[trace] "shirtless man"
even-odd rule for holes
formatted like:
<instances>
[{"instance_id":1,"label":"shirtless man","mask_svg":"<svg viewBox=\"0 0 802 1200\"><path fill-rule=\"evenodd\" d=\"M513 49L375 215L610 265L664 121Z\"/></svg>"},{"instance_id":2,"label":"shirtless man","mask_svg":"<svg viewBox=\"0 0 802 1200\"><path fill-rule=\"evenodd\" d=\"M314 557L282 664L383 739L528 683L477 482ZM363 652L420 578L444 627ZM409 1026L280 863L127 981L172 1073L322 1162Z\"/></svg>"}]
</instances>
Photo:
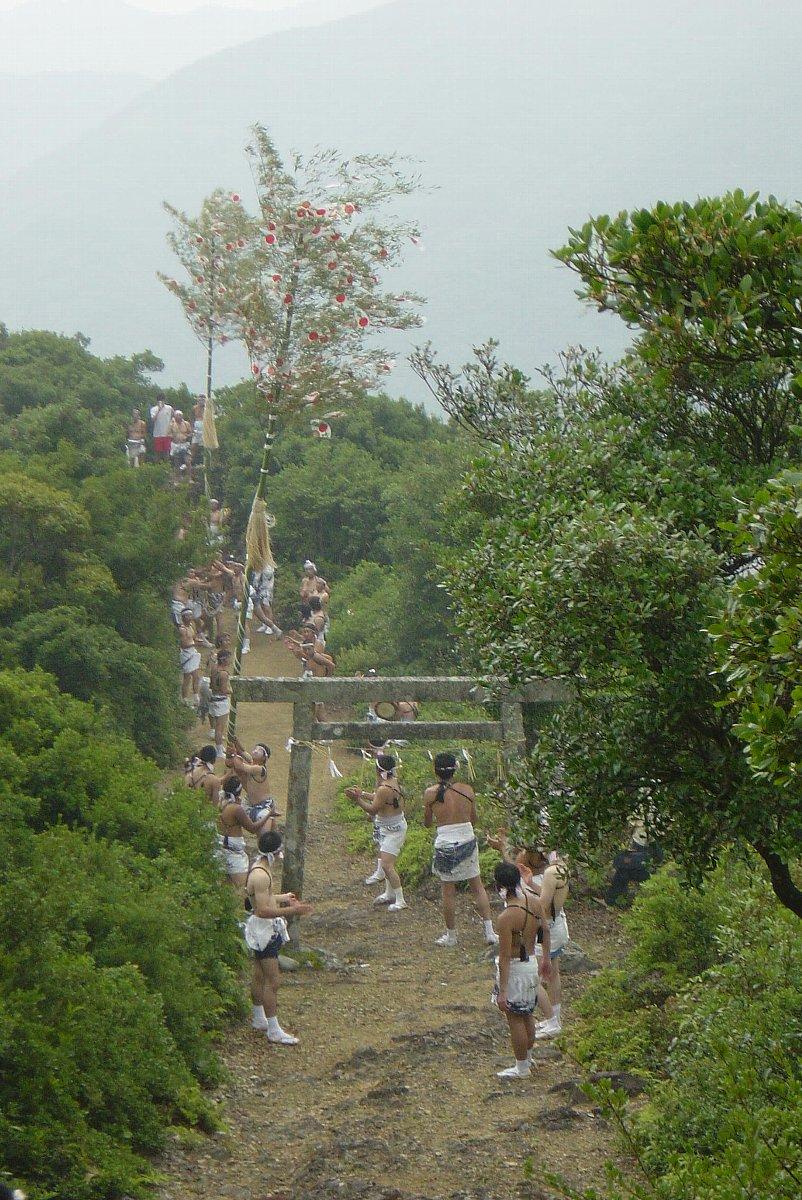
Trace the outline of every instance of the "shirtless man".
<instances>
[{"instance_id":1,"label":"shirtless man","mask_svg":"<svg viewBox=\"0 0 802 1200\"><path fill-rule=\"evenodd\" d=\"M217 757L215 746L206 745L191 759L186 763L184 777L186 785L194 790L201 790L209 801L216 804L219 797L221 781L214 773L214 767Z\"/></svg>"},{"instance_id":2,"label":"shirtless man","mask_svg":"<svg viewBox=\"0 0 802 1200\"><path fill-rule=\"evenodd\" d=\"M271 634L278 639L282 637L282 631L274 619L273 612L273 604L275 581L275 565L268 563L262 571L254 574L251 582L250 601L248 615L255 615L261 623L255 632Z\"/></svg>"},{"instance_id":3,"label":"shirtless man","mask_svg":"<svg viewBox=\"0 0 802 1200\"><path fill-rule=\"evenodd\" d=\"M201 599L204 621L207 630L210 635L216 637L219 631L220 618L225 600L226 578L225 569L222 563L216 561L205 571L204 585L201 595Z\"/></svg>"},{"instance_id":4,"label":"shirtless man","mask_svg":"<svg viewBox=\"0 0 802 1200\"><path fill-rule=\"evenodd\" d=\"M308 601L308 605L311 615L310 619L312 623L317 631L317 636L318 646L321 651L325 651L326 639L329 627L329 620L322 603L320 596L313 594Z\"/></svg>"},{"instance_id":5,"label":"shirtless man","mask_svg":"<svg viewBox=\"0 0 802 1200\"><path fill-rule=\"evenodd\" d=\"M126 454L129 464L135 468L139 468L140 460L145 454L145 439L147 431L146 422L142 419L140 409L134 408L132 415L132 419L127 428Z\"/></svg>"},{"instance_id":6,"label":"shirtless man","mask_svg":"<svg viewBox=\"0 0 802 1200\"><path fill-rule=\"evenodd\" d=\"M561 1033L561 991L560 958L570 938L564 906L569 895L568 869L566 864L556 851L550 852L539 848L528 852L532 856L533 868L531 887L539 897L543 911L549 922L551 971L546 985L553 1012L552 1018L538 1024L536 1036L539 1040L554 1037ZM543 959L547 955L544 948Z\"/></svg>"},{"instance_id":7,"label":"shirtless man","mask_svg":"<svg viewBox=\"0 0 802 1200\"><path fill-rule=\"evenodd\" d=\"M187 479L191 479L190 458L190 440L192 432L192 427L181 411L176 409L173 414L168 430L170 438L170 457L173 467L173 482L177 485L183 477Z\"/></svg>"},{"instance_id":8,"label":"shirtless man","mask_svg":"<svg viewBox=\"0 0 802 1200\"><path fill-rule=\"evenodd\" d=\"M204 445L203 427L206 399L205 395L198 395L192 410L193 418L192 422L191 449L192 463L202 461Z\"/></svg>"},{"instance_id":9,"label":"shirtless man","mask_svg":"<svg viewBox=\"0 0 802 1200\"><path fill-rule=\"evenodd\" d=\"M387 905L390 912L397 912L406 908L400 877L396 868L396 860L402 849L407 832L403 795L396 776L397 761L392 755L381 754L376 759L377 785L373 792L365 792L358 788L347 788L344 794L372 818L374 827L374 841L378 849L378 861L376 873L366 880L366 884L385 881L385 891L374 899L374 905Z\"/></svg>"},{"instance_id":10,"label":"shirtless man","mask_svg":"<svg viewBox=\"0 0 802 1200\"><path fill-rule=\"evenodd\" d=\"M290 631L285 638L285 643L290 651L304 663L304 674L320 677L332 676L336 665L333 657L320 647L317 628L312 619L311 609L308 604L302 604L300 611L301 620L298 630Z\"/></svg>"},{"instance_id":11,"label":"shirtless man","mask_svg":"<svg viewBox=\"0 0 802 1200\"><path fill-rule=\"evenodd\" d=\"M250 913L245 925L244 934L246 945L253 956L253 965L251 991L252 1001L252 1025L255 1030L265 1031L268 1041L283 1045L297 1045L299 1039L283 1030L277 1018L277 993L280 981L278 956L283 945L288 939L286 918L308 915L313 909L311 905L298 900L293 893L274 894L270 861L281 848L281 836L276 832L261 833L258 841L259 855L247 874L245 904Z\"/></svg>"},{"instance_id":12,"label":"shirtless man","mask_svg":"<svg viewBox=\"0 0 802 1200\"><path fill-rule=\"evenodd\" d=\"M225 737L230 709L230 671L231 655L229 650L221 649L216 655L216 659L210 670L210 688L211 694L208 711L213 723L217 759L225 758Z\"/></svg>"},{"instance_id":13,"label":"shirtless man","mask_svg":"<svg viewBox=\"0 0 802 1200\"><path fill-rule=\"evenodd\" d=\"M183 701L192 706L197 706L198 702L199 683L201 662L201 656L196 644L196 631L191 608L185 608L181 615L181 623L178 630L180 649L179 655L182 674L182 683L181 696Z\"/></svg>"},{"instance_id":14,"label":"shirtless man","mask_svg":"<svg viewBox=\"0 0 802 1200\"><path fill-rule=\"evenodd\" d=\"M514 864L502 861L495 869L495 883L506 908L498 920L499 952L496 962L496 979L492 1000L507 1018L515 1060L514 1066L497 1072L500 1078L520 1078L530 1075L532 1047L537 1036L534 1014L537 1003L539 976L535 947L538 931L542 932L543 944L542 975L548 979L550 945L549 928L538 899L523 886L520 872Z\"/></svg>"},{"instance_id":15,"label":"shirtless man","mask_svg":"<svg viewBox=\"0 0 802 1200\"><path fill-rule=\"evenodd\" d=\"M270 748L264 743L258 743L248 755L237 742L233 753L227 756L226 765L240 780L246 789L248 802L248 813L252 820L261 820L266 817L265 830L275 830L277 814L275 800L272 796L267 767L271 754Z\"/></svg>"},{"instance_id":16,"label":"shirtless man","mask_svg":"<svg viewBox=\"0 0 802 1200\"><path fill-rule=\"evenodd\" d=\"M320 599L324 610L327 608L330 594L329 585L322 577L318 576L316 566L312 561L307 559L304 564L302 577L300 585L300 596L302 604L307 604L311 595L317 595Z\"/></svg>"},{"instance_id":17,"label":"shirtless man","mask_svg":"<svg viewBox=\"0 0 802 1200\"><path fill-rule=\"evenodd\" d=\"M457 759L452 753L445 752L435 755L434 767L439 783L428 788L424 794L424 826L431 827L434 823L437 828L432 866L433 873L441 880L443 912L446 926L445 932L436 940L436 944L448 947L456 946L457 938L455 926L456 886L458 882L467 881L483 924L484 938L488 944L497 944L499 939L493 928L489 901L480 876L478 846L475 835L476 809L475 795L470 785L455 786L452 781L457 769Z\"/></svg>"},{"instance_id":18,"label":"shirtless man","mask_svg":"<svg viewBox=\"0 0 802 1200\"><path fill-rule=\"evenodd\" d=\"M178 628L181 624L181 617L185 609L191 610L191 599L187 584L187 580L181 579L174 584L171 595L171 615L174 623Z\"/></svg>"},{"instance_id":19,"label":"shirtless man","mask_svg":"<svg viewBox=\"0 0 802 1200\"><path fill-rule=\"evenodd\" d=\"M246 831L257 836L264 831L268 818L254 823L243 806L241 798L242 784L236 776L231 775L224 779L219 790L217 805L218 809L219 841L218 857L231 884L238 888L244 888L249 868L249 861L243 834Z\"/></svg>"}]
</instances>

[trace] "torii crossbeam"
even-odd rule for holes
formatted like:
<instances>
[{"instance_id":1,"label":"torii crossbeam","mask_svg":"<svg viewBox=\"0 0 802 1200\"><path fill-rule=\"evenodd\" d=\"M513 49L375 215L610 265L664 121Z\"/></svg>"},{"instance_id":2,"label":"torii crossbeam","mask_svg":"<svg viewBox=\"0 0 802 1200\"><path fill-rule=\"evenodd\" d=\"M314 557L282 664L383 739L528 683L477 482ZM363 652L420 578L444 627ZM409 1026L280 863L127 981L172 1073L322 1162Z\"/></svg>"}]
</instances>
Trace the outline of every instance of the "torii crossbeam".
<instances>
[{"instance_id":1,"label":"torii crossbeam","mask_svg":"<svg viewBox=\"0 0 802 1200\"><path fill-rule=\"evenodd\" d=\"M499 742L508 766L525 753L523 709L535 709L536 722L549 711L570 698L571 688L561 681L537 680L512 690L502 681L487 682L471 677L357 677L303 678L240 677L231 681L237 700L243 703L293 703L293 725L284 839L283 891L303 895L305 853L313 743L350 739L366 739L379 730L390 739L400 738L412 742L476 740ZM315 717L316 703L336 709L381 701L430 700L499 705L499 720L383 722L378 726L372 722L347 719L340 721L318 721Z\"/></svg>"}]
</instances>

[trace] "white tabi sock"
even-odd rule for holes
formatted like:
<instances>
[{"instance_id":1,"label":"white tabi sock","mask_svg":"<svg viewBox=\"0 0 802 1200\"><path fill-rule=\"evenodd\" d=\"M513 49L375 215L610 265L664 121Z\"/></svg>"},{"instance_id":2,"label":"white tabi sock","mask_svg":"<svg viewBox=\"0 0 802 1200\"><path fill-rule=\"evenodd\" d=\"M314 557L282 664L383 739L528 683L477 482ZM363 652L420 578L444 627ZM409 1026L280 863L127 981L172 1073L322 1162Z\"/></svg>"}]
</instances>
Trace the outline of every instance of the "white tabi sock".
<instances>
[{"instance_id":1,"label":"white tabi sock","mask_svg":"<svg viewBox=\"0 0 802 1200\"><path fill-rule=\"evenodd\" d=\"M394 890L394 899L396 903L404 903L403 887L400 887Z\"/></svg>"},{"instance_id":2,"label":"white tabi sock","mask_svg":"<svg viewBox=\"0 0 802 1200\"><path fill-rule=\"evenodd\" d=\"M494 929L492 919L488 919L483 921L484 932L486 936L490 936L494 934Z\"/></svg>"},{"instance_id":3,"label":"white tabi sock","mask_svg":"<svg viewBox=\"0 0 802 1200\"><path fill-rule=\"evenodd\" d=\"M252 1023L255 1028L266 1029L268 1026L268 1019L265 1014L263 1006L254 1004L252 1007Z\"/></svg>"},{"instance_id":4,"label":"white tabi sock","mask_svg":"<svg viewBox=\"0 0 802 1200\"><path fill-rule=\"evenodd\" d=\"M279 1023L277 1016L267 1017L267 1030L269 1034L277 1035L284 1032Z\"/></svg>"},{"instance_id":5,"label":"white tabi sock","mask_svg":"<svg viewBox=\"0 0 802 1200\"><path fill-rule=\"evenodd\" d=\"M561 1011L561 1003L556 1003L552 1005L554 1019L555 1018L559 1024L560 1021Z\"/></svg>"},{"instance_id":6,"label":"white tabi sock","mask_svg":"<svg viewBox=\"0 0 802 1200\"><path fill-rule=\"evenodd\" d=\"M523 1060L516 1060L515 1066L497 1072L497 1075L502 1078L526 1077L530 1075L530 1060L527 1058Z\"/></svg>"},{"instance_id":7,"label":"white tabi sock","mask_svg":"<svg viewBox=\"0 0 802 1200\"><path fill-rule=\"evenodd\" d=\"M390 884L389 880L385 879L385 890L383 894L386 899L392 900L395 896L395 891Z\"/></svg>"}]
</instances>

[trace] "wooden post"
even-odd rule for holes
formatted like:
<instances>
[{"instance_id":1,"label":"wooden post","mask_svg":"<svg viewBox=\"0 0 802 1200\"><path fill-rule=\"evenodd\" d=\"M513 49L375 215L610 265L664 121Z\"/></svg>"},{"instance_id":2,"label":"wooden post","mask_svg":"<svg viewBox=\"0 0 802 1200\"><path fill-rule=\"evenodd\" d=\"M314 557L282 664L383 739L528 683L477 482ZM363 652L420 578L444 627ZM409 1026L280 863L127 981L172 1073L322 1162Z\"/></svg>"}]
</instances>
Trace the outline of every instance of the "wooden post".
<instances>
[{"instance_id":1,"label":"wooden post","mask_svg":"<svg viewBox=\"0 0 802 1200\"><path fill-rule=\"evenodd\" d=\"M502 753L505 769L508 774L519 763L526 753L526 745L521 704L517 699L513 699L508 696L502 696L500 703L500 710L502 737Z\"/></svg>"},{"instance_id":2,"label":"wooden post","mask_svg":"<svg viewBox=\"0 0 802 1200\"><path fill-rule=\"evenodd\" d=\"M309 793L311 779L312 757L311 744L315 711L313 704L295 702L293 710L293 744L291 750L284 832L284 862L282 876L282 893L292 892L301 899L303 888ZM290 945L297 950L299 944L298 919L289 921Z\"/></svg>"}]
</instances>

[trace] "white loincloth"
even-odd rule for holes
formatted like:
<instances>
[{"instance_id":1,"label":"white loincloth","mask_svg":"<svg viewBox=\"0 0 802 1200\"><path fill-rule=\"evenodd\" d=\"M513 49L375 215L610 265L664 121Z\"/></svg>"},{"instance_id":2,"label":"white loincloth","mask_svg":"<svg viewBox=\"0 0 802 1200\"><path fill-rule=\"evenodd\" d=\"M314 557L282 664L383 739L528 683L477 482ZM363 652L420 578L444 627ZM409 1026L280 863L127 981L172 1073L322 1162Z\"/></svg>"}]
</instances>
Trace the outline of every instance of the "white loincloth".
<instances>
[{"instance_id":1,"label":"white loincloth","mask_svg":"<svg viewBox=\"0 0 802 1200\"><path fill-rule=\"evenodd\" d=\"M255 952L263 951L276 939L280 939L277 948L289 941L289 937L286 922L283 918L262 918L252 913L246 921L244 929L244 939L249 949Z\"/></svg>"},{"instance_id":2,"label":"white loincloth","mask_svg":"<svg viewBox=\"0 0 802 1200\"><path fill-rule=\"evenodd\" d=\"M230 696L223 697L212 695L208 704L208 714L215 719L226 715L230 712Z\"/></svg>"},{"instance_id":3,"label":"white loincloth","mask_svg":"<svg viewBox=\"0 0 802 1200\"><path fill-rule=\"evenodd\" d=\"M565 948L570 938L565 909L558 911L555 918L551 920L549 925L551 942L550 943L550 952L552 956Z\"/></svg>"},{"instance_id":4,"label":"white loincloth","mask_svg":"<svg viewBox=\"0 0 802 1200\"><path fill-rule=\"evenodd\" d=\"M218 843L217 856L227 875L243 874L247 873L250 864L243 837L234 837L218 834Z\"/></svg>"},{"instance_id":5,"label":"white loincloth","mask_svg":"<svg viewBox=\"0 0 802 1200\"><path fill-rule=\"evenodd\" d=\"M516 958L510 961L507 988L507 1000L512 1012L518 1015L528 1015L534 1013L537 1003L537 994L539 979L539 974L536 960L533 955L525 963ZM496 957L496 974L495 983L491 996L491 1003L496 1004L500 989L499 961Z\"/></svg>"},{"instance_id":6,"label":"white loincloth","mask_svg":"<svg viewBox=\"0 0 802 1200\"><path fill-rule=\"evenodd\" d=\"M198 670L201 665L201 656L196 647L180 647L180 663L182 672L186 674L190 674Z\"/></svg>"},{"instance_id":7,"label":"white loincloth","mask_svg":"<svg viewBox=\"0 0 802 1200\"><path fill-rule=\"evenodd\" d=\"M400 853L406 839L408 827L404 814L400 813L389 819L374 818L373 838L379 853L389 854L397 857Z\"/></svg>"},{"instance_id":8,"label":"white loincloth","mask_svg":"<svg viewBox=\"0 0 802 1200\"><path fill-rule=\"evenodd\" d=\"M143 440L139 439L128 439L126 443L126 457L131 458L141 457L145 452L145 444Z\"/></svg>"},{"instance_id":9,"label":"white loincloth","mask_svg":"<svg viewBox=\"0 0 802 1200\"><path fill-rule=\"evenodd\" d=\"M433 856L432 873L443 882L460 882L472 879L480 875L478 843L477 845L474 830L471 822L466 822L440 826L437 831L434 845L435 855ZM439 869L435 864L436 853L439 848L449 850L467 846L470 842L474 843L472 852L450 870Z\"/></svg>"},{"instance_id":10,"label":"white loincloth","mask_svg":"<svg viewBox=\"0 0 802 1200\"><path fill-rule=\"evenodd\" d=\"M193 424L193 428L191 440L191 444L202 446L204 445L203 431L203 419L196 419Z\"/></svg>"}]
</instances>

